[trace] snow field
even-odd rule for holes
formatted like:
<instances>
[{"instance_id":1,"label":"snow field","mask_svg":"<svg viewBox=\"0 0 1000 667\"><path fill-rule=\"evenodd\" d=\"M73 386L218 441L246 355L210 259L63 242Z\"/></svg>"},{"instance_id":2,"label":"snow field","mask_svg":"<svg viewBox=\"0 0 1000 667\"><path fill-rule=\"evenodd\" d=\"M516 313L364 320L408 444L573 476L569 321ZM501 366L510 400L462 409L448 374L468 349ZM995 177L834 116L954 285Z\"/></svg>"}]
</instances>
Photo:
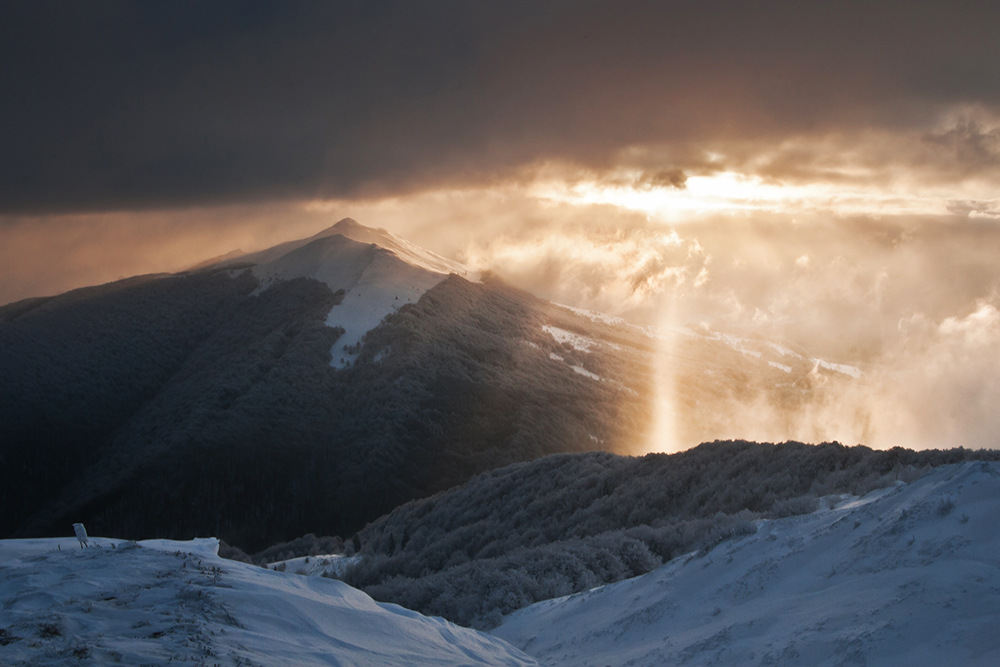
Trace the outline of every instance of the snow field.
<instances>
[{"instance_id":1,"label":"snow field","mask_svg":"<svg viewBox=\"0 0 1000 667\"><path fill-rule=\"evenodd\" d=\"M537 665L535 661L498 639L392 605L382 604L338 581L283 573L218 558L216 540L127 542L92 537L99 546L82 550L74 537L65 539L0 541L0 664L6 666L102 664L162 665L186 662L210 665L373 665Z\"/></svg>"}]
</instances>

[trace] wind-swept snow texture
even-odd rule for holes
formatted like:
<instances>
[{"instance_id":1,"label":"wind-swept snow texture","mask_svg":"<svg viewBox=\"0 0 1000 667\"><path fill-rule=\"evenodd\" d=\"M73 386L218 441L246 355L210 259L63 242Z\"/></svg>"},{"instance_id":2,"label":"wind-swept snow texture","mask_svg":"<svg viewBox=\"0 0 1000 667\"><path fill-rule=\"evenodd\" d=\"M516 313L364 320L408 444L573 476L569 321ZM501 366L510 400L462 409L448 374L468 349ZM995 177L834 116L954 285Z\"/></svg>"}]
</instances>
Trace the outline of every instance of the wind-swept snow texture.
<instances>
[{"instance_id":1,"label":"wind-swept snow texture","mask_svg":"<svg viewBox=\"0 0 1000 667\"><path fill-rule=\"evenodd\" d=\"M5 666L103 664L152 665L175 664L297 666L328 665L415 666L524 666L538 663L501 640L393 605L377 603L363 593L335 580L281 573L217 557L217 540L128 542L90 538L98 548L80 549L75 539L0 540L0 664Z\"/></svg>"},{"instance_id":2,"label":"wind-swept snow texture","mask_svg":"<svg viewBox=\"0 0 1000 667\"><path fill-rule=\"evenodd\" d=\"M514 613L494 633L552 666L659 665L761 665L996 666L1000 659L1000 465L981 461L940 467L919 480L808 515L762 522L756 534L724 543L708 553L683 556L646 575L564 598L541 602Z\"/></svg>"}]
</instances>

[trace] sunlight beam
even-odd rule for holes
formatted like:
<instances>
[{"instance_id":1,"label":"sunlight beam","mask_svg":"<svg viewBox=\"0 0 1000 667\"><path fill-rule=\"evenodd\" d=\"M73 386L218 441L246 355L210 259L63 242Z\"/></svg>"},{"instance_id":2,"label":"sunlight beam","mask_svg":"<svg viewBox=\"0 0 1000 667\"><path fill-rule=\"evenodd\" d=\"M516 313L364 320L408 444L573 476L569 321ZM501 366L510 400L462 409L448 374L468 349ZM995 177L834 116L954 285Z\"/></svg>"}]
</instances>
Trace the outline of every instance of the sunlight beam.
<instances>
[{"instance_id":1,"label":"sunlight beam","mask_svg":"<svg viewBox=\"0 0 1000 667\"><path fill-rule=\"evenodd\" d=\"M677 338L676 329L678 317L676 299L670 298L662 309L658 329L656 353L654 359L654 385L652 426L645 453L661 452L666 453L674 453L686 448L679 440L677 426L678 420L676 386L677 382L675 365Z\"/></svg>"}]
</instances>

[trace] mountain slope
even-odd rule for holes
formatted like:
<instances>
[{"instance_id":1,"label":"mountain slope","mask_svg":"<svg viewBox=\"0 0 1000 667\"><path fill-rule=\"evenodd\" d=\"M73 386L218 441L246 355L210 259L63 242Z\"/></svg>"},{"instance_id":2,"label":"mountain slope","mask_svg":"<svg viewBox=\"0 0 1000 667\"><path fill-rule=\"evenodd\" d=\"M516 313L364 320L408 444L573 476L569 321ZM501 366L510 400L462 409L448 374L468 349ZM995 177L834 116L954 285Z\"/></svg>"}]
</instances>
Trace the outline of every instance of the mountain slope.
<instances>
[{"instance_id":1,"label":"mountain slope","mask_svg":"<svg viewBox=\"0 0 1000 667\"><path fill-rule=\"evenodd\" d=\"M589 320L489 278L477 283L405 262L391 250L330 233L284 247L251 266L246 257L193 273L135 279L0 308L0 402L7 411L0 425L0 536L58 534L80 519L98 531L131 537L216 535L252 551L308 532L348 535L400 503L456 485L486 469L555 452L624 448L642 436L648 380L641 351L602 345L577 360L544 327L589 329ZM395 243L433 269L435 258ZM346 329L360 341L343 350Z\"/></svg>"},{"instance_id":2,"label":"mountain slope","mask_svg":"<svg viewBox=\"0 0 1000 667\"><path fill-rule=\"evenodd\" d=\"M100 453L116 430L165 385L193 353L223 323L255 287L252 277L205 273L186 277L145 277L67 293L38 303L28 310L15 303L0 310L10 318L0 323L0 404L4 413L0 425L0 501L5 509L0 518L0 534L8 535L44 502L54 496Z\"/></svg>"},{"instance_id":3,"label":"mountain slope","mask_svg":"<svg viewBox=\"0 0 1000 667\"><path fill-rule=\"evenodd\" d=\"M701 664L724 665L996 665L1000 659L1000 643L995 632L1000 598L1000 468L996 463L978 462L941 467L912 484L897 486L808 515L762 522L755 534L724 543L708 553L688 554L644 576L567 597L535 604L510 616L494 633L553 666Z\"/></svg>"},{"instance_id":4,"label":"mountain slope","mask_svg":"<svg viewBox=\"0 0 1000 667\"><path fill-rule=\"evenodd\" d=\"M218 558L214 538L182 543L162 540L138 543L92 538L90 549L80 549L75 539L0 540L0 597L6 602L0 610L0 663L6 665L151 664L190 662L212 665L325 666L530 666L538 663L501 640L390 605L379 604L354 589L334 580L285 574Z\"/></svg>"},{"instance_id":5,"label":"mountain slope","mask_svg":"<svg viewBox=\"0 0 1000 667\"><path fill-rule=\"evenodd\" d=\"M929 467L973 459L1000 460L998 451L949 450L945 451L874 450L831 443L815 446L793 443L774 445L740 442L713 442L676 454L630 458L605 453L561 454L484 473L447 492L405 504L361 530L351 542L362 560L347 572L345 580L377 598L482 629L498 624L502 616L531 603L643 574L676 556L753 530L753 520L810 511L823 495L862 492L918 475Z\"/></svg>"},{"instance_id":6,"label":"mountain slope","mask_svg":"<svg viewBox=\"0 0 1000 667\"><path fill-rule=\"evenodd\" d=\"M310 237L178 275L146 276L0 307L0 497L0 537L58 534L80 519L102 532L133 538L215 535L252 552L306 533L349 535L403 502L455 486L486 470L559 452L606 451L626 453L699 442L698 435L742 437L742 415L778 407L789 416L839 383L858 381L854 369L826 364L778 345L700 329L654 330L540 300L488 274L480 276L381 230L345 220ZM677 438L650 441L655 422L670 413ZM670 376L672 400L664 402L657 379Z\"/></svg>"}]
</instances>

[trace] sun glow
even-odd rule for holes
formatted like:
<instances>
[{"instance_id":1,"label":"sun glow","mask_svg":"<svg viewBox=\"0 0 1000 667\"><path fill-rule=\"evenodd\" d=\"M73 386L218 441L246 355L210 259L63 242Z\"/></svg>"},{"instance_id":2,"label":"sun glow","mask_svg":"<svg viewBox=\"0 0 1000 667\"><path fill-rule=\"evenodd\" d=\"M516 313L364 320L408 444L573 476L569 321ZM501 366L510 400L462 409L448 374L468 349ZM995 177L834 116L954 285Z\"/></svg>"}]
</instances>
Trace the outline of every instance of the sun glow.
<instances>
[{"instance_id":1,"label":"sun glow","mask_svg":"<svg viewBox=\"0 0 1000 667\"><path fill-rule=\"evenodd\" d=\"M533 194L541 199L580 205L605 204L642 212L652 217L671 222L681 222L696 219L707 214L731 212L779 212L786 213L829 212L840 215L866 214L871 215L945 215L959 192L918 194L908 188L896 188L873 185L856 185L848 187L834 183L821 182L806 184L787 183L731 171L723 171L708 175L688 177L682 188L629 184L627 177L613 182L589 181L566 182L550 181L536 184Z\"/></svg>"}]
</instances>

